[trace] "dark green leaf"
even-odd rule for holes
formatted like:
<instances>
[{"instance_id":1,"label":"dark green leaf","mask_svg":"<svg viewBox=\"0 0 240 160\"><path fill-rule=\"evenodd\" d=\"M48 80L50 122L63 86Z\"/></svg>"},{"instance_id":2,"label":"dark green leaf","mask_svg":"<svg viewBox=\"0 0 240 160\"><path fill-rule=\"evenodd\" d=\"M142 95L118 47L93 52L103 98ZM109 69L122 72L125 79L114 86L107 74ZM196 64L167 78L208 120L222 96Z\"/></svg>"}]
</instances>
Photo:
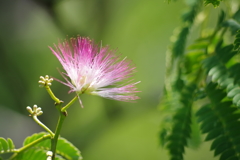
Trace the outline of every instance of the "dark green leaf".
<instances>
[{"instance_id":1,"label":"dark green leaf","mask_svg":"<svg viewBox=\"0 0 240 160\"><path fill-rule=\"evenodd\" d=\"M226 15L224 11L222 9L218 20L217 26L220 26L223 22L225 18Z\"/></svg>"},{"instance_id":2,"label":"dark green leaf","mask_svg":"<svg viewBox=\"0 0 240 160\"><path fill-rule=\"evenodd\" d=\"M216 138L222 134L223 132L222 128L216 128L218 129L211 130L207 136L205 140L208 141Z\"/></svg>"},{"instance_id":3,"label":"dark green leaf","mask_svg":"<svg viewBox=\"0 0 240 160\"><path fill-rule=\"evenodd\" d=\"M240 23L240 7L234 15L233 14L233 19L234 19Z\"/></svg>"},{"instance_id":4,"label":"dark green leaf","mask_svg":"<svg viewBox=\"0 0 240 160\"><path fill-rule=\"evenodd\" d=\"M205 114L211 111L210 105L208 104L204 106L203 106L196 112L196 116L204 115Z\"/></svg>"},{"instance_id":5,"label":"dark green leaf","mask_svg":"<svg viewBox=\"0 0 240 160\"><path fill-rule=\"evenodd\" d=\"M163 147L165 145L166 141L167 133L167 129L163 128L159 134L160 139L160 143Z\"/></svg>"},{"instance_id":6,"label":"dark green leaf","mask_svg":"<svg viewBox=\"0 0 240 160\"><path fill-rule=\"evenodd\" d=\"M222 153L221 157L220 155L220 160L226 160L231 157L235 155L235 151L234 150L230 148L231 149L229 149Z\"/></svg>"},{"instance_id":7,"label":"dark green leaf","mask_svg":"<svg viewBox=\"0 0 240 160\"><path fill-rule=\"evenodd\" d=\"M186 43L187 39L187 36L189 32L189 28L187 27L184 28L183 27L179 34L175 43L174 43L172 51L174 56L177 57L179 57L183 55L184 53Z\"/></svg>"},{"instance_id":8,"label":"dark green leaf","mask_svg":"<svg viewBox=\"0 0 240 160\"><path fill-rule=\"evenodd\" d=\"M214 140L211 146L210 150L214 150L220 145L223 143L225 143L227 140L228 139L224 136L220 136Z\"/></svg>"},{"instance_id":9,"label":"dark green leaf","mask_svg":"<svg viewBox=\"0 0 240 160\"><path fill-rule=\"evenodd\" d=\"M216 121L211 121L213 122L207 121L201 125L202 134L203 133L205 133L210 132L213 128L217 128L215 129L222 127L220 122Z\"/></svg>"},{"instance_id":10,"label":"dark green leaf","mask_svg":"<svg viewBox=\"0 0 240 160\"><path fill-rule=\"evenodd\" d=\"M231 147L233 145L231 143L225 142L226 143L222 143L216 147L214 154L214 156L216 156L222 153Z\"/></svg>"},{"instance_id":11,"label":"dark green leaf","mask_svg":"<svg viewBox=\"0 0 240 160\"><path fill-rule=\"evenodd\" d=\"M233 155L232 157L228 158L228 160L239 160L239 158L237 156Z\"/></svg>"}]
</instances>

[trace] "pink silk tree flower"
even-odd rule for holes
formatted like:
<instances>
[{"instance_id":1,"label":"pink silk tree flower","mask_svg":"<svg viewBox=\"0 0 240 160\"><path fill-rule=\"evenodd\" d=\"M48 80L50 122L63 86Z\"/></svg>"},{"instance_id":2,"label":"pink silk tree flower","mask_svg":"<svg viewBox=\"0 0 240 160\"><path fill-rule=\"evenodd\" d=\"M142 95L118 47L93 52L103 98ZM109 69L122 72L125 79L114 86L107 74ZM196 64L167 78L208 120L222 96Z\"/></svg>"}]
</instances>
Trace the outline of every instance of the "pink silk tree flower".
<instances>
[{"instance_id":1,"label":"pink silk tree flower","mask_svg":"<svg viewBox=\"0 0 240 160\"><path fill-rule=\"evenodd\" d=\"M67 82L58 81L71 88L69 92L76 92L78 96L84 93L101 96L107 98L121 101L130 102L140 98L135 95L137 89L135 85L140 82L132 82L128 80L132 76L135 71L135 67L132 66L130 60L129 62L126 58L122 59L116 53L116 51L110 50L108 46L104 47L96 45L94 41L88 38L80 37L72 38L56 45L55 46L55 50L49 47L55 56L56 56L66 72L61 74ZM79 96L80 105L83 106Z\"/></svg>"}]
</instances>

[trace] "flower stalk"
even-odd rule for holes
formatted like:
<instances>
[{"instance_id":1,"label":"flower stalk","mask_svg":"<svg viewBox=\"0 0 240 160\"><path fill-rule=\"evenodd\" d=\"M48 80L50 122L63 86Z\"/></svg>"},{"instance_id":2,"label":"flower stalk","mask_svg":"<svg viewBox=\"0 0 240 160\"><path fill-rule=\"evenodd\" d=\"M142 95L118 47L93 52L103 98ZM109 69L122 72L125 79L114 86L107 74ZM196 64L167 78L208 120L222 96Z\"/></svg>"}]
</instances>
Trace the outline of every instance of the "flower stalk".
<instances>
[{"instance_id":1,"label":"flower stalk","mask_svg":"<svg viewBox=\"0 0 240 160\"><path fill-rule=\"evenodd\" d=\"M53 154L52 156L52 160L56 159L55 158L56 150L58 139L59 138L61 129L64 121L67 115L67 112L66 111L62 112L61 109L61 105L63 104L59 103L61 104L57 104L56 107L59 112L59 117L57 125L55 132L55 134L52 140L51 141L51 150Z\"/></svg>"},{"instance_id":2,"label":"flower stalk","mask_svg":"<svg viewBox=\"0 0 240 160\"><path fill-rule=\"evenodd\" d=\"M40 80L38 82L40 87L45 87L46 90L50 96L56 103L56 104L60 104L62 101L57 98L52 91L50 87L52 85L51 83L53 80L53 78L50 78L47 74L45 77L41 76L40 75Z\"/></svg>"},{"instance_id":3,"label":"flower stalk","mask_svg":"<svg viewBox=\"0 0 240 160\"><path fill-rule=\"evenodd\" d=\"M45 86L46 91L47 91L50 96L56 103L56 104L60 104L62 101L56 97L49 86Z\"/></svg>"},{"instance_id":4,"label":"flower stalk","mask_svg":"<svg viewBox=\"0 0 240 160\"><path fill-rule=\"evenodd\" d=\"M29 107L29 106L26 108L30 114L30 115L36 123L44 129L50 134L52 138L54 137L54 133L45 125L40 121L37 117L43 114L43 112L40 107L39 107L36 105L34 105L33 108Z\"/></svg>"},{"instance_id":5,"label":"flower stalk","mask_svg":"<svg viewBox=\"0 0 240 160\"><path fill-rule=\"evenodd\" d=\"M54 137L54 133L46 126L38 119L36 115L34 115L32 116L35 122L49 133L52 139Z\"/></svg>"}]
</instances>

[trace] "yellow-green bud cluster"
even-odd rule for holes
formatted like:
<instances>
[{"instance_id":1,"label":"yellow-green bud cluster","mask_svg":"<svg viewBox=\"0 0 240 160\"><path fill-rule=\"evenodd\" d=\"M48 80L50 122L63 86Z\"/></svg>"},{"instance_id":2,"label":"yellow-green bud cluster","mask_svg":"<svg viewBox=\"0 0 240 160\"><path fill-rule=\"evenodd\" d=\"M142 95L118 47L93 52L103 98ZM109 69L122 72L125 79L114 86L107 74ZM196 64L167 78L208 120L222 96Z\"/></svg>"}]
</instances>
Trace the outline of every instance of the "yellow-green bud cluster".
<instances>
[{"instance_id":1,"label":"yellow-green bud cluster","mask_svg":"<svg viewBox=\"0 0 240 160\"><path fill-rule=\"evenodd\" d=\"M34 105L32 109L30 106L26 107L26 108L31 115L34 115L39 116L43 114L43 110L42 112L41 107L39 107L36 105Z\"/></svg>"},{"instance_id":2,"label":"yellow-green bud cluster","mask_svg":"<svg viewBox=\"0 0 240 160\"><path fill-rule=\"evenodd\" d=\"M37 82L40 84L39 87L50 86L51 86L51 82L53 81L53 78L50 78L47 74L45 77L41 76L40 75L40 80Z\"/></svg>"}]
</instances>

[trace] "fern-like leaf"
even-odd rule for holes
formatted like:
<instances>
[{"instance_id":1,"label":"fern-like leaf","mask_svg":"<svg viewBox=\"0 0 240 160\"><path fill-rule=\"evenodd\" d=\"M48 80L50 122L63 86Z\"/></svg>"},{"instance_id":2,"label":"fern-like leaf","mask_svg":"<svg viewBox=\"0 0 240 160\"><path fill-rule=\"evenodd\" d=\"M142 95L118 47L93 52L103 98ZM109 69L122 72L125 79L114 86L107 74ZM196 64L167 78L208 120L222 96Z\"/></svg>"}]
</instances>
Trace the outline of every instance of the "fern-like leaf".
<instances>
[{"instance_id":1,"label":"fern-like leaf","mask_svg":"<svg viewBox=\"0 0 240 160\"><path fill-rule=\"evenodd\" d=\"M194 98L193 93L195 92L196 86L194 85L184 86L180 100L182 104L178 110L176 110L176 114L173 117L173 127L171 132L172 133L168 135L167 140L167 148L168 148L171 155L171 160L181 160L183 159L184 149L187 145L187 139L190 138L191 132L191 121L192 103Z\"/></svg>"},{"instance_id":2,"label":"fern-like leaf","mask_svg":"<svg viewBox=\"0 0 240 160\"><path fill-rule=\"evenodd\" d=\"M220 160L227 160L240 159L240 143L239 134L237 129L240 125L239 119L240 115L237 111L237 109L233 107L231 101L223 101L227 94L221 89L217 88L217 84L209 83L206 88L206 92L211 101L211 103L204 106L196 113L199 123L201 123L201 131L207 134L205 141L214 140L211 146L211 150L213 150L215 156L220 155Z\"/></svg>"},{"instance_id":3,"label":"fern-like leaf","mask_svg":"<svg viewBox=\"0 0 240 160\"><path fill-rule=\"evenodd\" d=\"M176 36L176 41L174 42L172 51L174 56L176 57L180 57L183 56L184 53L187 40L187 37L189 33L189 31L199 11L200 6L202 1L200 0L194 0L194 1L190 7L188 8L190 8L184 15L183 13L182 19L184 23L187 23L180 31L177 37Z\"/></svg>"},{"instance_id":4,"label":"fern-like leaf","mask_svg":"<svg viewBox=\"0 0 240 160\"><path fill-rule=\"evenodd\" d=\"M231 58L237 54L237 53L238 52L233 50L233 45L227 45L229 46L220 47L216 47L216 55L213 56L208 58L203 61L203 66L206 70L208 74L211 78L212 82L216 82L220 87L226 90L227 94L228 97L232 99L232 101L236 106L240 107L240 95L239 78L238 69L240 69L240 64L236 63L230 67L229 68L225 65L231 60Z\"/></svg>"},{"instance_id":5,"label":"fern-like leaf","mask_svg":"<svg viewBox=\"0 0 240 160\"><path fill-rule=\"evenodd\" d=\"M196 59L198 61L202 61L205 57L206 59L206 51L209 44L209 38L207 37L203 37L205 38L200 38L196 40L193 44L188 47L187 54L186 54L182 63L182 70L184 79L191 83L191 82L195 81L196 77L200 76L199 75L199 72L201 72L201 63L196 63Z\"/></svg>"}]
</instances>

